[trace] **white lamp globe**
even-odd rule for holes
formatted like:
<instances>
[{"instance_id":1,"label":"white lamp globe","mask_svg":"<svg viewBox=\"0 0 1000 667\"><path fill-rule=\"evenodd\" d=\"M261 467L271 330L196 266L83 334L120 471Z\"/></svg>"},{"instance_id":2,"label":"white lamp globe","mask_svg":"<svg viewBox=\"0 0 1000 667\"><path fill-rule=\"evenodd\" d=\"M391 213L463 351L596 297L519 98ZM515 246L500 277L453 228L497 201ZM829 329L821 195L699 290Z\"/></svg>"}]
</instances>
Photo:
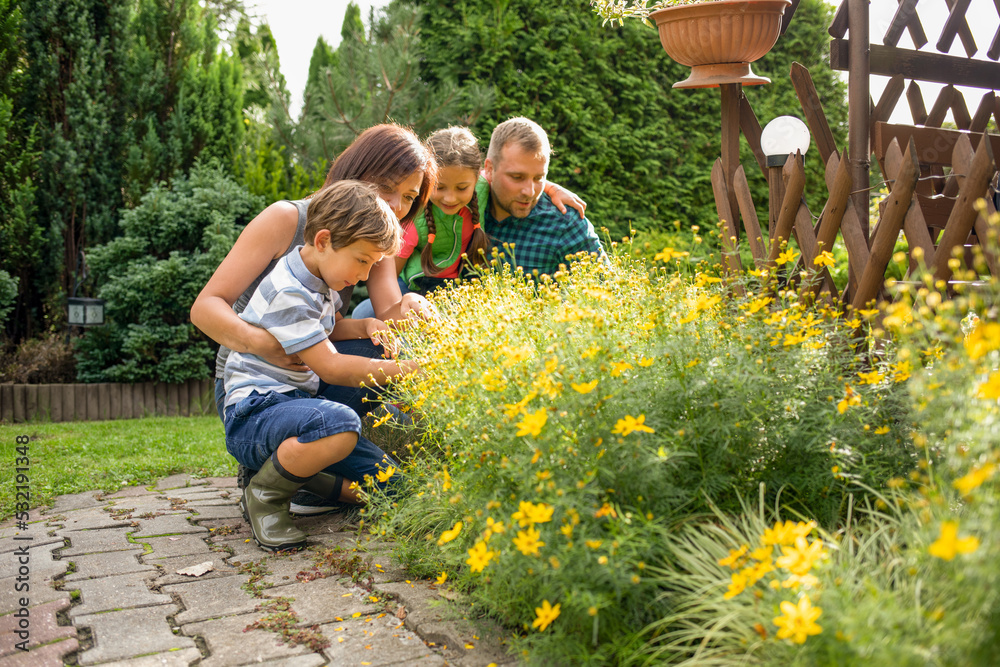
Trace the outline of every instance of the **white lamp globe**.
<instances>
[{"instance_id":1,"label":"white lamp globe","mask_svg":"<svg viewBox=\"0 0 1000 667\"><path fill-rule=\"evenodd\" d=\"M763 130L760 138L761 148L767 159L768 166L779 166L783 165L788 155L800 151L804 156L810 144L810 137L808 128L804 122L795 116L778 116L768 123Z\"/></svg>"}]
</instances>

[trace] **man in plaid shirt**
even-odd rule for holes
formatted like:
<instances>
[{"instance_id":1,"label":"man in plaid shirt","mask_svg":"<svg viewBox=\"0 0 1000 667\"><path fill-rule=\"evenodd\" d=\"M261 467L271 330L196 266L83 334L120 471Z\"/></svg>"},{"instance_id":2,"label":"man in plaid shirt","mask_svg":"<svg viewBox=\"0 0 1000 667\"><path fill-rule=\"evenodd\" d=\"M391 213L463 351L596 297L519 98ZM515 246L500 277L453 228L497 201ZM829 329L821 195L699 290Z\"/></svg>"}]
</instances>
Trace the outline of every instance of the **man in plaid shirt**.
<instances>
[{"instance_id":1,"label":"man in plaid shirt","mask_svg":"<svg viewBox=\"0 0 1000 667\"><path fill-rule=\"evenodd\" d=\"M490 182L490 194L484 228L510 262L520 267L528 274L554 274L569 255L585 252L606 256L592 224L573 209L561 213L543 191L549 162L550 148L547 135L541 127L527 118L516 117L499 124L493 131L484 166L486 179Z\"/></svg>"}]
</instances>

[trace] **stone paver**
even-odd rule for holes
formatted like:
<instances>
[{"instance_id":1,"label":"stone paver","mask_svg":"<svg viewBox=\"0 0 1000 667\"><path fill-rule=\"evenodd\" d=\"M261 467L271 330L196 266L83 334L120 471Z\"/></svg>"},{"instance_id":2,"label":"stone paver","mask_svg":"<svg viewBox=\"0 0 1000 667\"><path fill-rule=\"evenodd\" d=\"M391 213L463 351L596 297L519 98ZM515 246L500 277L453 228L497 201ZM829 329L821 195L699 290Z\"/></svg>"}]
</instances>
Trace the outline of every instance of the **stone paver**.
<instances>
[{"instance_id":1,"label":"stone paver","mask_svg":"<svg viewBox=\"0 0 1000 667\"><path fill-rule=\"evenodd\" d=\"M354 591L333 579L327 578L268 589L263 593L268 597L285 597L294 599L290 607L299 617L301 626L334 622L337 618L346 619L356 613L365 614L373 614L379 610L376 606Z\"/></svg>"},{"instance_id":2,"label":"stone paver","mask_svg":"<svg viewBox=\"0 0 1000 667\"><path fill-rule=\"evenodd\" d=\"M191 486L198 486L208 484L205 479L194 478L186 474L177 474L159 480L155 488L160 491L171 490Z\"/></svg>"},{"instance_id":3,"label":"stone paver","mask_svg":"<svg viewBox=\"0 0 1000 667\"><path fill-rule=\"evenodd\" d=\"M134 550L136 545L128 541L127 533L135 529L128 527L123 528L111 528L92 530L69 531L61 535L69 540L71 545L61 552L59 557L64 558L71 556L112 551Z\"/></svg>"},{"instance_id":4,"label":"stone paver","mask_svg":"<svg viewBox=\"0 0 1000 667\"><path fill-rule=\"evenodd\" d=\"M161 586L200 581L217 578L221 576L231 576L237 574L237 570L222 559L225 554L216 553L208 556L200 554L159 559L154 562L163 569L162 575L153 582L153 586ZM199 576L177 574L177 571L201 564L211 561L213 570Z\"/></svg>"},{"instance_id":5,"label":"stone paver","mask_svg":"<svg viewBox=\"0 0 1000 667\"><path fill-rule=\"evenodd\" d=\"M270 573L264 576L262 581L265 585L279 587L298 583L297 573L313 569L314 555L308 551L300 551L285 555L268 557L265 563Z\"/></svg>"},{"instance_id":6,"label":"stone paver","mask_svg":"<svg viewBox=\"0 0 1000 667\"><path fill-rule=\"evenodd\" d=\"M78 650L79 646L77 639L71 638L36 648L27 652L19 651L15 654L8 655L0 658L0 667L62 667L64 663L64 657Z\"/></svg>"},{"instance_id":7,"label":"stone paver","mask_svg":"<svg viewBox=\"0 0 1000 667\"><path fill-rule=\"evenodd\" d=\"M70 511L103 505L102 500L98 500L99 492L92 491L75 494L65 495L57 497L51 511L53 515Z\"/></svg>"},{"instance_id":8,"label":"stone paver","mask_svg":"<svg viewBox=\"0 0 1000 667\"><path fill-rule=\"evenodd\" d=\"M76 571L65 576L63 581L70 582L109 576L141 572L156 572L155 566L140 563L138 558L143 552L140 545L132 545L136 547L133 551L116 551L68 557L60 563L74 562Z\"/></svg>"},{"instance_id":9,"label":"stone paver","mask_svg":"<svg viewBox=\"0 0 1000 667\"><path fill-rule=\"evenodd\" d=\"M123 516L107 512L103 507L94 507L66 513L62 516L66 517L55 524L61 527L61 532L95 529L130 526L131 520Z\"/></svg>"},{"instance_id":10,"label":"stone paver","mask_svg":"<svg viewBox=\"0 0 1000 667\"><path fill-rule=\"evenodd\" d=\"M177 615L176 624L193 623L213 618L242 614L253 611L262 600L253 597L241 587L247 582L248 576L228 576L162 587L165 593L178 595L186 610Z\"/></svg>"},{"instance_id":11,"label":"stone paver","mask_svg":"<svg viewBox=\"0 0 1000 667\"><path fill-rule=\"evenodd\" d=\"M152 496L158 495L158 492L150 490L147 486L127 486L112 494L103 496L103 499L108 500L114 500L124 498L130 498Z\"/></svg>"},{"instance_id":12,"label":"stone paver","mask_svg":"<svg viewBox=\"0 0 1000 667\"><path fill-rule=\"evenodd\" d=\"M168 595L154 593L149 590L148 583L152 578L149 574L140 572L72 582L65 584L64 590L81 590L81 604L69 610L69 618L106 611L166 604L172 601Z\"/></svg>"},{"instance_id":13,"label":"stone paver","mask_svg":"<svg viewBox=\"0 0 1000 667\"><path fill-rule=\"evenodd\" d=\"M134 658L101 663L99 667L185 667L202 658L201 652L196 648L188 648L179 650L151 655L146 655Z\"/></svg>"},{"instance_id":14,"label":"stone paver","mask_svg":"<svg viewBox=\"0 0 1000 667\"><path fill-rule=\"evenodd\" d=\"M376 667L391 665L445 665L444 660L424 644L420 637L405 628L403 623L389 614L381 618L371 617L365 620L353 619L320 626L320 630L331 641L324 653L332 665L357 665L364 662Z\"/></svg>"},{"instance_id":15,"label":"stone paver","mask_svg":"<svg viewBox=\"0 0 1000 667\"><path fill-rule=\"evenodd\" d=\"M54 559L52 552L64 546L61 541L27 548L27 563L22 563L23 551L11 552L0 557L0 579L22 575L26 567L31 580L39 584L43 580L49 580L65 572L68 568L68 562Z\"/></svg>"},{"instance_id":16,"label":"stone paver","mask_svg":"<svg viewBox=\"0 0 1000 667\"><path fill-rule=\"evenodd\" d=\"M188 636L199 636L204 639L210 655L200 663L200 667L226 667L258 663L271 660L286 660L292 657L310 653L305 646L288 647L279 643L275 633L257 629L244 632L244 629L262 616L261 612L210 620L182 626L182 632Z\"/></svg>"},{"instance_id":17,"label":"stone paver","mask_svg":"<svg viewBox=\"0 0 1000 667\"><path fill-rule=\"evenodd\" d=\"M213 553L201 535L187 534L182 535L145 538L140 538L135 541L150 545L152 552L144 556L144 562L154 564L157 559L202 553L207 554Z\"/></svg>"},{"instance_id":18,"label":"stone paver","mask_svg":"<svg viewBox=\"0 0 1000 667\"><path fill-rule=\"evenodd\" d=\"M49 535L56 530L48 526L42 521L27 524L26 529L22 530L12 527L0 532L0 555L20 549L26 545L29 549L35 547L62 541L62 538L55 535Z\"/></svg>"},{"instance_id":19,"label":"stone paver","mask_svg":"<svg viewBox=\"0 0 1000 667\"><path fill-rule=\"evenodd\" d=\"M245 563L258 560L263 556L263 552L257 546L253 541L244 538L240 539L216 539L212 541L213 546L220 547L232 551L231 555L219 552L228 562L234 565Z\"/></svg>"},{"instance_id":20,"label":"stone paver","mask_svg":"<svg viewBox=\"0 0 1000 667\"><path fill-rule=\"evenodd\" d=\"M207 528L189 522L187 517L191 514L171 514L158 516L150 519L139 519L139 529L131 535L133 540L166 535L174 535L190 533L208 533Z\"/></svg>"},{"instance_id":21,"label":"stone paver","mask_svg":"<svg viewBox=\"0 0 1000 667\"><path fill-rule=\"evenodd\" d=\"M16 611L20 606L21 599L27 599L29 608L58 600L70 600L69 592L55 590L51 585L41 584L32 579L32 587L26 596L20 592L16 592L15 585L18 583L15 578L0 579L0 591L4 591L4 595L0 595L0 616Z\"/></svg>"},{"instance_id":22,"label":"stone paver","mask_svg":"<svg viewBox=\"0 0 1000 667\"><path fill-rule=\"evenodd\" d=\"M55 615L69 606L69 598L65 598L30 608L26 617L19 618L11 614L0 618L0 656L24 652L15 645L22 643L30 649L43 644L47 644L66 639L75 639L78 631L72 626L60 626ZM28 624L26 628L22 627L22 619Z\"/></svg>"},{"instance_id":23,"label":"stone paver","mask_svg":"<svg viewBox=\"0 0 1000 667\"><path fill-rule=\"evenodd\" d=\"M200 522L206 520L227 519L232 519L241 520L241 513L237 503L228 503L217 505L200 505L193 507L195 514L191 515L192 520Z\"/></svg>"},{"instance_id":24,"label":"stone paver","mask_svg":"<svg viewBox=\"0 0 1000 667\"><path fill-rule=\"evenodd\" d=\"M191 637L174 635L166 618L177 613L178 607L173 604L163 605L76 617L74 623L79 627L90 627L93 633L94 646L80 655L79 665L90 665L113 660L120 660L153 653L197 647Z\"/></svg>"}]
</instances>

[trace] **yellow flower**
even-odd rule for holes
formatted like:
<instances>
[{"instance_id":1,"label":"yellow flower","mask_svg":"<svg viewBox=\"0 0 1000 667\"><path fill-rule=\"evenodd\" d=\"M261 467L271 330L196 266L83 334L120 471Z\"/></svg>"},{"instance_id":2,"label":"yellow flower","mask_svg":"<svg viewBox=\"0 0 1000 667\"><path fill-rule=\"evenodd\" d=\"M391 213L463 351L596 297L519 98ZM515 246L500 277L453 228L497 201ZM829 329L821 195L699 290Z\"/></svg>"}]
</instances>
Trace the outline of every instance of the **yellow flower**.
<instances>
[{"instance_id":1,"label":"yellow flower","mask_svg":"<svg viewBox=\"0 0 1000 667\"><path fill-rule=\"evenodd\" d=\"M581 394L587 394L594 390L598 384L598 380L592 380L594 381L579 384L575 383L571 383L571 387L576 391Z\"/></svg>"},{"instance_id":2,"label":"yellow flower","mask_svg":"<svg viewBox=\"0 0 1000 667\"><path fill-rule=\"evenodd\" d=\"M996 472L996 466L990 462L984 465L974 468L971 472L964 476L953 481L953 486L960 491L961 495L968 495Z\"/></svg>"},{"instance_id":3,"label":"yellow flower","mask_svg":"<svg viewBox=\"0 0 1000 667\"><path fill-rule=\"evenodd\" d=\"M611 432L619 435L626 436L634 432L641 432L654 433L655 430L645 425L645 418L644 414L640 414L637 418L627 414L623 419L619 419Z\"/></svg>"},{"instance_id":4,"label":"yellow flower","mask_svg":"<svg viewBox=\"0 0 1000 667\"><path fill-rule=\"evenodd\" d=\"M737 569L740 565L749 548L748 545L743 544L738 550L730 550L728 556L717 561L720 566L727 566L733 569Z\"/></svg>"},{"instance_id":5,"label":"yellow flower","mask_svg":"<svg viewBox=\"0 0 1000 667\"><path fill-rule=\"evenodd\" d=\"M465 561L470 567L473 572L479 572L483 570L489 562L498 553L488 549L487 545L483 542L477 542L473 547L468 550L469 558Z\"/></svg>"},{"instance_id":6,"label":"yellow flower","mask_svg":"<svg viewBox=\"0 0 1000 667\"><path fill-rule=\"evenodd\" d=\"M803 537L797 537L793 547L781 546L784 555L775 560L775 565L788 570L797 575L807 575L815 563L824 554L822 540L816 540L810 543Z\"/></svg>"},{"instance_id":7,"label":"yellow flower","mask_svg":"<svg viewBox=\"0 0 1000 667\"><path fill-rule=\"evenodd\" d=\"M823 251L813 259L814 265L825 267L833 266L835 263L834 255L828 251Z\"/></svg>"},{"instance_id":8,"label":"yellow flower","mask_svg":"<svg viewBox=\"0 0 1000 667\"><path fill-rule=\"evenodd\" d=\"M658 261L662 261L666 263L678 258L686 257L690 254L685 251L676 251L671 247L665 248L654 256L654 260Z\"/></svg>"},{"instance_id":9,"label":"yellow flower","mask_svg":"<svg viewBox=\"0 0 1000 667\"><path fill-rule=\"evenodd\" d=\"M778 639L790 638L794 643L803 644L809 635L819 635L823 628L814 622L821 616L822 608L812 606L808 596L803 595L796 606L788 601L783 601L780 606L783 615L773 619L774 624L779 627L777 634Z\"/></svg>"},{"instance_id":10,"label":"yellow flower","mask_svg":"<svg viewBox=\"0 0 1000 667\"><path fill-rule=\"evenodd\" d=\"M989 376L987 381L976 386L976 397L985 400L996 400L1000 399L1000 372L994 371Z\"/></svg>"},{"instance_id":11,"label":"yellow flower","mask_svg":"<svg viewBox=\"0 0 1000 667\"><path fill-rule=\"evenodd\" d=\"M550 605L549 600L543 600L542 607L535 608L536 618L532 624L532 628L538 628L539 631L544 631L560 614L560 604Z\"/></svg>"},{"instance_id":12,"label":"yellow flower","mask_svg":"<svg viewBox=\"0 0 1000 667\"><path fill-rule=\"evenodd\" d=\"M541 541L541 534L536 530L534 526L529 526L527 530L521 530L517 531L517 537L514 538L514 546L522 553L526 556L537 556L539 547L544 547L546 543Z\"/></svg>"},{"instance_id":13,"label":"yellow flower","mask_svg":"<svg viewBox=\"0 0 1000 667\"><path fill-rule=\"evenodd\" d=\"M655 358L648 358L642 357L638 362L641 367L648 367L655 363Z\"/></svg>"},{"instance_id":14,"label":"yellow flower","mask_svg":"<svg viewBox=\"0 0 1000 667\"><path fill-rule=\"evenodd\" d=\"M787 250L779 254L775 261L776 265L783 265L786 263L793 262L798 258L798 253L792 248L788 248Z\"/></svg>"},{"instance_id":15,"label":"yellow flower","mask_svg":"<svg viewBox=\"0 0 1000 667\"><path fill-rule=\"evenodd\" d=\"M448 572L442 571L436 580L436 585L443 585L447 581L448 577Z\"/></svg>"},{"instance_id":16,"label":"yellow flower","mask_svg":"<svg viewBox=\"0 0 1000 667\"><path fill-rule=\"evenodd\" d=\"M754 550L750 553L750 557L759 561L768 561L771 559L773 551L773 546L763 546Z\"/></svg>"},{"instance_id":17,"label":"yellow flower","mask_svg":"<svg viewBox=\"0 0 1000 667\"><path fill-rule=\"evenodd\" d=\"M890 432L890 427L886 425L883 425L883 426L876 428L875 433L879 435L885 434Z\"/></svg>"},{"instance_id":18,"label":"yellow flower","mask_svg":"<svg viewBox=\"0 0 1000 667\"><path fill-rule=\"evenodd\" d=\"M907 380L910 376L912 372L912 366L910 362L906 360L897 363L892 366L893 375L892 380L898 383Z\"/></svg>"},{"instance_id":19,"label":"yellow flower","mask_svg":"<svg viewBox=\"0 0 1000 667\"><path fill-rule=\"evenodd\" d=\"M380 469L376 476L379 482L384 483L388 481L396 472L396 468L394 466L390 466L383 470Z\"/></svg>"},{"instance_id":20,"label":"yellow flower","mask_svg":"<svg viewBox=\"0 0 1000 667\"><path fill-rule=\"evenodd\" d=\"M554 510L554 506L543 503L536 504L522 500L519 504L519 510L512 515L512 519L517 520L520 526L526 526L551 521Z\"/></svg>"},{"instance_id":21,"label":"yellow flower","mask_svg":"<svg viewBox=\"0 0 1000 667\"><path fill-rule=\"evenodd\" d=\"M605 502L595 513L595 518L601 518L605 516L610 516L617 519L617 513L615 509L609 503Z\"/></svg>"},{"instance_id":22,"label":"yellow flower","mask_svg":"<svg viewBox=\"0 0 1000 667\"><path fill-rule=\"evenodd\" d=\"M507 386L507 381L502 370L498 368L485 372L482 377L481 384L486 391L503 391Z\"/></svg>"},{"instance_id":23,"label":"yellow flower","mask_svg":"<svg viewBox=\"0 0 1000 667\"><path fill-rule=\"evenodd\" d=\"M980 323L969 335L966 340L965 346L971 360L977 360L994 350L1000 349L1000 323Z\"/></svg>"},{"instance_id":24,"label":"yellow flower","mask_svg":"<svg viewBox=\"0 0 1000 667\"><path fill-rule=\"evenodd\" d=\"M850 407L860 405L861 401L861 396L857 393L847 384L845 387L845 397L838 403L837 407L838 413L843 414Z\"/></svg>"},{"instance_id":25,"label":"yellow flower","mask_svg":"<svg viewBox=\"0 0 1000 667\"><path fill-rule=\"evenodd\" d=\"M372 424L372 428L376 428L381 426L388 422L392 418L393 414L387 411L386 414L377 420Z\"/></svg>"},{"instance_id":26,"label":"yellow flower","mask_svg":"<svg viewBox=\"0 0 1000 667\"><path fill-rule=\"evenodd\" d=\"M632 369L634 367L627 362L616 362L613 367L611 371L612 377L617 377L621 375L624 370Z\"/></svg>"},{"instance_id":27,"label":"yellow flower","mask_svg":"<svg viewBox=\"0 0 1000 667\"><path fill-rule=\"evenodd\" d=\"M455 523L452 529L447 530L442 533L437 542L439 546L443 545L457 538L463 527L462 520Z\"/></svg>"},{"instance_id":28,"label":"yellow flower","mask_svg":"<svg viewBox=\"0 0 1000 667\"><path fill-rule=\"evenodd\" d=\"M443 491L448 491L452 486L450 475L446 466L443 470L443 478L442 487Z\"/></svg>"},{"instance_id":29,"label":"yellow flower","mask_svg":"<svg viewBox=\"0 0 1000 667\"><path fill-rule=\"evenodd\" d=\"M858 372L858 376L860 377L864 384L868 384L871 385L879 383L885 376L877 370L872 371L867 373L863 372Z\"/></svg>"},{"instance_id":30,"label":"yellow flower","mask_svg":"<svg viewBox=\"0 0 1000 667\"><path fill-rule=\"evenodd\" d=\"M942 521L939 538L929 546L928 552L932 555L950 562L957 554L968 554L978 550L979 540L975 537L958 538L958 521Z\"/></svg>"},{"instance_id":31,"label":"yellow flower","mask_svg":"<svg viewBox=\"0 0 1000 667\"><path fill-rule=\"evenodd\" d=\"M522 421L518 423L519 431L515 434L518 436L530 435L534 437L538 436L547 421L547 411L543 408L533 413L525 415Z\"/></svg>"},{"instance_id":32,"label":"yellow flower","mask_svg":"<svg viewBox=\"0 0 1000 667\"><path fill-rule=\"evenodd\" d=\"M805 522L794 522L789 520L785 522L777 521L773 528L765 528L765 532L761 539L761 544L765 546L770 545L793 545L799 537L804 537L808 536L816 525L815 521Z\"/></svg>"},{"instance_id":33,"label":"yellow flower","mask_svg":"<svg viewBox=\"0 0 1000 667\"><path fill-rule=\"evenodd\" d=\"M724 599L730 599L742 592L746 588L748 581L746 574L735 572L731 576L731 582L727 591L723 596Z\"/></svg>"},{"instance_id":34,"label":"yellow flower","mask_svg":"<svg viewBox=\"0 0 1000 667\"><path fill-rule=\"evenodd\" d=\"M762 297L755 300L746 305L747 312L750 314L755 314L767 306L772 300L770 297Z\"/></svg>"},{"instance_id":35,"label":"yellow flower","mask_svg":"<svg viewBox=\"0 0 1000 667\"><path fill-rule=\"evenodd\" d=\"M600 346L595 345L588 348L581 353L581 359L585 360L594 356L601 350Z\"/></svg>"},{"instance_id":36,"label":"yellow flower","mask_svg":"<svg viewBox=\"0 0 1000 667\"><path fill-rule=\"evenodd\" d=\"M603 544L603 540L586 540L585 543L586 546L592 549L598 549Z\"/></svg>"}]
</instances>

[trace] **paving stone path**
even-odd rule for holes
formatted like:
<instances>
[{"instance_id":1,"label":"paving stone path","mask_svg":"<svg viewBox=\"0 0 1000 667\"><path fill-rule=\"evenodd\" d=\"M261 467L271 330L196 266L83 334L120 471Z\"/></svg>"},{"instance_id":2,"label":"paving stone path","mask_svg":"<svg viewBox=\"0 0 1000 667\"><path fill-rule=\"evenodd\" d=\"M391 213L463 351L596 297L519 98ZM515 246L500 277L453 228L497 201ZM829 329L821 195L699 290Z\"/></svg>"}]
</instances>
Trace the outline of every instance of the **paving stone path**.
<instances>
[{"instance_id":1,"label":"paving stone path","mask_svg":"<svg viewBox=\"0 0 1000 667\"><path fill-rule=\"evenodd\" d=\"M311 535L307 550L271 555L255 546L238 509L239 492L232 477L199 479L177 474L146 487L130 487L107 497L95 492L59 496L52 507L33 510L25 529L10 521L0 524L0 667L41 667L69 664L143 667L201 665L207 667L258 665L305 667L324 665L412 665L472 667L515 664L502 643L499 627L471 617L450 592L427 580L411 580L388 557L393 545L370 538L337 514L298 519L297 525ZM26 582L27 592L15 592Z\"/></svg>"}]
</instances>

